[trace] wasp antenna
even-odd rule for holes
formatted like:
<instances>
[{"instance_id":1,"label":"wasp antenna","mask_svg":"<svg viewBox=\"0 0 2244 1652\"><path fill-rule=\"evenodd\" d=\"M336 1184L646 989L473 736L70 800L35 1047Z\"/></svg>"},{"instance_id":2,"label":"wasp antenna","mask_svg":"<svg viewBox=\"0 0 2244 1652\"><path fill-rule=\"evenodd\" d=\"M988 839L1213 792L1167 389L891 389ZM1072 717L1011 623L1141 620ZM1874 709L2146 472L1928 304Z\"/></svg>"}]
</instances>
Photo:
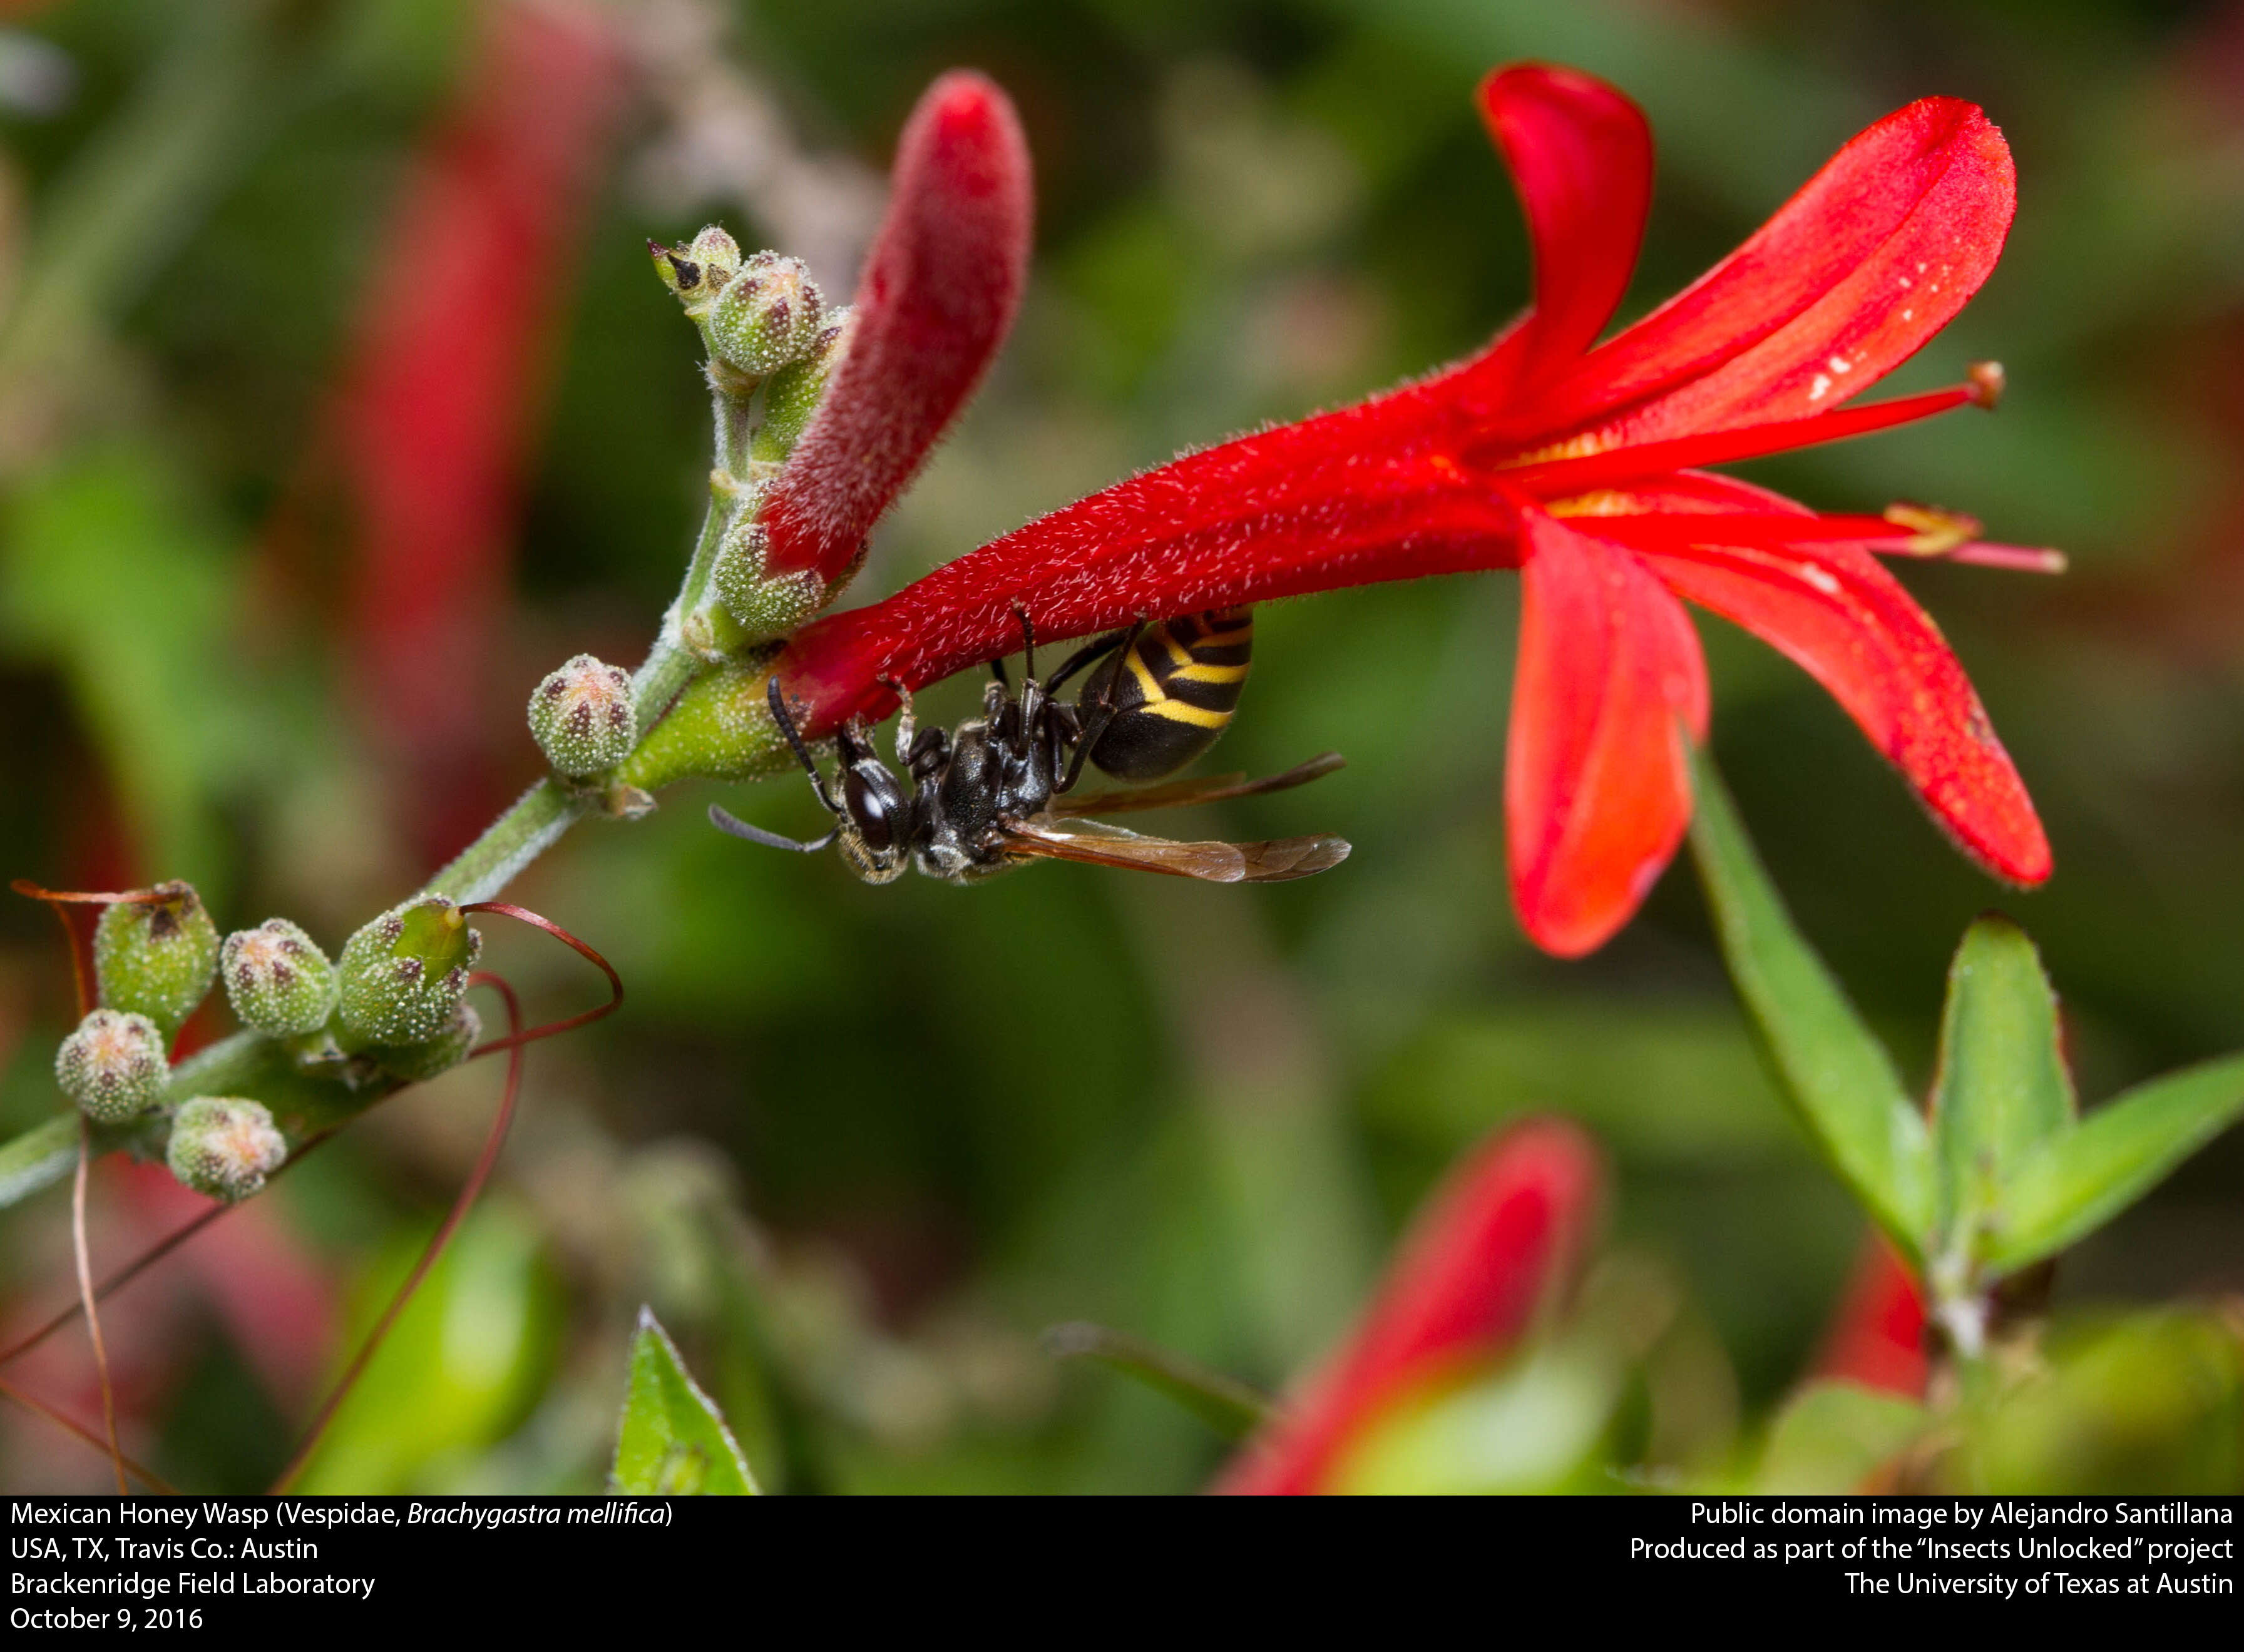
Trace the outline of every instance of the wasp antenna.
<instances>
[{"instance_id":1,"label":"wasp antenna","mask_svg":"<svg viewBox=\"0 0 2244 1652\"><path fill-rule=\"evenodd\" d=\"M1016 598L1011 606L1023 634L1024 659L1024 679L1033 680L1036 677L1034 657L1036 642L1033 624L1024 603Z\"/></svg>"},{"instance_id":2,"label":"wasp antenna","mask_svg":"<svg viewBox=\"0 0 2244 1652\"><path fill-rule=\"evenodd\" d=\"M798 730L793 717L787 707L777 676L767 678L767 698L771 715L810 779L819 800L830 813L839 816L844 812L832 796Z\"/></svg>"},{"instance_id":3,"label":"wasp antenna","mask_svg":"<svg viewBox=\"0 0 2244 1652\"><path fill-rule=\"evenodd\" d=\"M708 813L711 823L720 830L735 837L767 846L805 853L816 853L831 846L836 834L832 831L817 839L807 842L793 839L743 821L720 806L711 805Z\"/></svg>"}]
</instances>

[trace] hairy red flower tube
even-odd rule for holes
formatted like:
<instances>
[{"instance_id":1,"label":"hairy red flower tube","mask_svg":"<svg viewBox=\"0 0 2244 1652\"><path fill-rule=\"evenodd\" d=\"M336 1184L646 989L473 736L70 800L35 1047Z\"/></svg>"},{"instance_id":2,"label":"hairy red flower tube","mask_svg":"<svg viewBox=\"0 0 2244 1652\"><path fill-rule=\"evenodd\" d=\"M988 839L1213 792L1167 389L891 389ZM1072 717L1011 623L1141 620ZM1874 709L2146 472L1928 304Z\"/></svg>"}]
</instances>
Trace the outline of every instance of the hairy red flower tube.
<instances>
[{"instance_id":1,"label":"hairy red flower tube","mask_svg":"<svg viewBox=\"0 0 2244 1652\"><path fill-rule=\"evenodd\" d=\"M1600 345L1634 264L1649 198L1653 147L1641 113L1614 88L1565 69L1527 64L1492 73L1479 91L1483 117L1516 178L1534 246L1534 306L1473 359L1369 401L1180 457L1031 523L871 606L829 617L799 632L775 667L808 733L893 709L892 681L913 689L1015 648L1021 610L1051 640L1186 612L1423 575L1517 567L1525 588L1505 798L1514 903L1531 937L1562 956L1591 951L1628 920L1674 852L1691 815L1685 743L1705 736L1706 671L1685 600L1734 620L1798 662L1834 695L1962 847L1997 876L2030 885L2049 875L2050 851L2025 790L1949 645L1874 552L2051 568L2053 554L1981 543L1969 518L1899 505L1879 516L1826 516L1700 468L1862 435L1997 396L2000 370L1980 366L1957 388L1859 408L1842 405L1913 354L1958 312L1995 266L2014 212L2008 146L1978 108L1928 98L1858 135L1739 250L1683 293Z\"/></svg>"},{"instance_id":2,"label":"hairy red flower tube","mask_svg":"<svg viewBox=\"0 0 2244 1652\"><path fill-rule=\"evenodd\" d=\"M762 520L770 538L766 566L773 576L809 570L831 584L854 564L875 522L902 489L983 374L1011 326L1025 284L1033 211L1031 162L1017 116L1003 91L982 75L956 70L940 78L919 100L900 138L888 210L858 286L849 346L830 388L775 486Z\"/></svg>"},{"instance_id":3,"label":"hairy red flower tube","mask_svg":"<svg viewBox=\"0 0 2244 1652\"><path fill-rule=\"evenodd\" d=\"M1232 1494L1298 1494L1318 1492L1359 1432L1404 1393L1469 1365L1496 1360L1515 1346L1541 1311L1571 1285L1580 1268L1596 1216L1600 1176L1595 1149L1578 1127L1555 1117L1518 1124L1480 1146L1459 1163L1423 1208L1362 1318L1339 1352L1308 1380L1227 1467L1213 1489Z\"/></svg>"}]
</instances>

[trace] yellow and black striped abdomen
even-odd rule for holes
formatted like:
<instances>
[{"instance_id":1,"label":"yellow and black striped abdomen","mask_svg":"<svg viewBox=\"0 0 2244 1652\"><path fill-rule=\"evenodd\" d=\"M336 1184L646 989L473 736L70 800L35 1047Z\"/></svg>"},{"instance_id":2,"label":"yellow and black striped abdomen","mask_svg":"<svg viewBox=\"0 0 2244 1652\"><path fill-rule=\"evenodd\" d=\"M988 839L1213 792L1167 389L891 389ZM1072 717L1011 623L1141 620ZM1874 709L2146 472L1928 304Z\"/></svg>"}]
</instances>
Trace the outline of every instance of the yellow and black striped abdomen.
<instances>
[{"instance_id":1,"label":"yellow and black striped abdomen","mask_svg":"<svg viewBox=\"0 0 2244 1652\"><path fill-rule=\"evenodd\" d=\"M1253 625L1252 610L1240 607L1182 617L1147 629L1099 675L1105 695L1115 712L1090 753L1091 762L1119 779L1146 782L1172 774L1208 750L1227 726L1238 704L1250 665Z\"/></svg>"}]
</instances>

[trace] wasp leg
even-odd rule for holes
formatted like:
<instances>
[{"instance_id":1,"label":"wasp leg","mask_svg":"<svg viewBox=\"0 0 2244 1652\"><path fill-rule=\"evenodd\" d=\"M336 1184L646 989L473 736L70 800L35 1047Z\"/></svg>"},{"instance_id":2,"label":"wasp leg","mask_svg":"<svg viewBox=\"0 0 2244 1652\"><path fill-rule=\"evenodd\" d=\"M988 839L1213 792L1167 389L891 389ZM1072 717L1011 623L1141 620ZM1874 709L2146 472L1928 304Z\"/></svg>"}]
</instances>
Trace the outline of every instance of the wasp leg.
<instances>
[{"instance_id":1,"label":"wasp leg","mask_svg":"<svg viewBox=\"0 0 2244 1652\"><path fill-rule=\"evenodd\" d=\"M1070 657L1051 677L1046 687L1056 696L1065 683L1085 668L1094 664L1122 644L1125 637L1135 633L1118 630L1086 645Z\"/></svg>"},{"instance_id":2,"label":"wasp leg","mask_svg":"<svg viewBox=\"0 0 2244 1652\"><path fill-rule=\"evenodd\" d=\"M1085 702L1091 702L1088 715L1083 717L1083 727L1065 779L1056 788L1056 795L1070 792L1076 786L1090 753L1118 712L1113 702L1113 691L1132 651L1147 625L1141 617L1122 637L1112 656L1112 667L1095 680L1096 687L1087 688L1078 702L1079 714ZM1074 669L1076 662L1071 660L1062 672Z\"/></svg>"},{"instance_id":3,"label":"wasp leg","mask_svg":"<svg viewBox=\"0 0 2244 1652\"><path fill-rule=\"evenodd\" d=\"M834 799L799 732L774 675L767 680L767 699L771 714L810 779L820 802L831 813L840 818L845 813Z\"/></svg>"},{"instance_id":4,"label":"wasp leg","mask_svg":"<svg viewBox=\"0 0 2244 1652\"><path fill-rule=\"evenodd\" d=\"M881 675L876 681L896 695L899 701L899 712L895 746L897 762L909 767L917 730L912 692L899 681L886 675Z\"/></svg>"}]
</instances>

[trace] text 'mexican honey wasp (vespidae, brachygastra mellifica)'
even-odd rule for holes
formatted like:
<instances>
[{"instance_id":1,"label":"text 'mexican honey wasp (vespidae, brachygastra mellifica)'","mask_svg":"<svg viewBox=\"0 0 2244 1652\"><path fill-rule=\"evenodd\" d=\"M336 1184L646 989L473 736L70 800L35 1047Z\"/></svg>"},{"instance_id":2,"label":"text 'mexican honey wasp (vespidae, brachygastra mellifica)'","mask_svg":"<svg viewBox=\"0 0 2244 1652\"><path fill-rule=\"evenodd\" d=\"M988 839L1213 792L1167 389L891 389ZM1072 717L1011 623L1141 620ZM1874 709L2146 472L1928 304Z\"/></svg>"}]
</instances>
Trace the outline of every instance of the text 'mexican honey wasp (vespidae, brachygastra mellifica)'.
<instances>
[{"instance_id":1,"label":"text 'mexican honey wasp (vespidae, brachygastra mellifica)'","mask_svg":"<svg viewBox=\"0 0 2244 1652\"><path fill-rule=\"evenodd\" d=\"M837 733L838 771L830 787L800 735L775 677L767 685L771 712L836 825L820 839L801 843L744 822L713 806L710 819L723 831L756 843L810 853L835 844L856 874L872 884L893 881L909 866L951 883L970 884L1035 859L1055 859L1227 883L1288 881L1330 868L1350 853L1346 840L1328 833L1249 843L1171 840L1132 833L1095 817L1263 794L1299 786L1341 768L1343 759L1329 752L1280 774L1250 781L1240 774L1072 796L1086 762L1120 780L1148 783L1173 773L1212 746L1235 709L1249 665L1254 617L1244 608L1215 610L1113 633L1078 651L1044 683L1036 678L1034 629L1024 612L1024 678L1017 698L997 661L980 716L951 731L917 727L909 693L889 683L902 702L895 747L902 780L877 756L864 722L854 718ZM1072 704L1057 697L1071 678L1105 661Z\"/></svg>"}]
</instances>

